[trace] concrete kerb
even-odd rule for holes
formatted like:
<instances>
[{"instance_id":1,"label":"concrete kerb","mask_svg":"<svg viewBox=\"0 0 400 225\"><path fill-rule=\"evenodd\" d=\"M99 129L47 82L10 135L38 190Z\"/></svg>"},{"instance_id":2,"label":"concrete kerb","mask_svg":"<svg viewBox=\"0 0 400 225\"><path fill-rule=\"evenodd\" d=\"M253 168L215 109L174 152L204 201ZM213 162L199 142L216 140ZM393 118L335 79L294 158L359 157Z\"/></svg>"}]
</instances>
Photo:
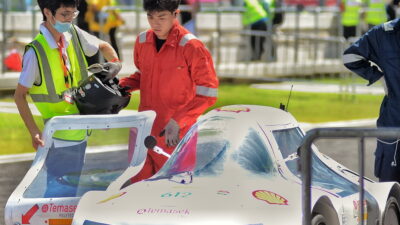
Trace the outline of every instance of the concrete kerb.
<instances>
[{"instance_id":1,"label":"concrete kerb","mask_svg":"<svg viewBox=\"0 0 400 225\"><path fill-rule=\"evenodd\" d=\"M278 90L290 90L293 84L293 91L305 92L326 93L342 93L347 87L349 90L346 91L360 94L364 94L381 95L385 94L383 86L379 85L370 86L362 85L348 85L345 87L347 85L334 84L330 84L303 82L282 82L284 83L262 84L254 84L250 87L261 89Z\"/></svg>"},{"instance_id":2,"label":"concrete kerb","mask_svg":"<svg viewBox=\"0 0 400 225\"><path fill-rule=\"evenodd\" d=\"M339 121L332 122L318 123L304 123L300 122L300 127L305 131L312 130L310 129L317 128L321 128L328 127L326 128L333 127L375 127L376 125L377 118L374 118L370 119L361 119L357 120Z\"/></svg>"}]
</instances>

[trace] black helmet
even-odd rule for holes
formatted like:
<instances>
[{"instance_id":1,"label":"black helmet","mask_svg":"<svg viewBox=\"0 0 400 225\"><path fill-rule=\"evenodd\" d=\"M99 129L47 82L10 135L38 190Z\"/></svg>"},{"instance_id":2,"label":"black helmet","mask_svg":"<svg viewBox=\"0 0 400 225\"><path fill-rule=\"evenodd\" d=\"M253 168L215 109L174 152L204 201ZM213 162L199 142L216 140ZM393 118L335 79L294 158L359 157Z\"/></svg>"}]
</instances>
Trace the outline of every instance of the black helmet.
<instances>
[{"instance_id":1,"label":"black helmet","mask_svg":"<svg viewBox=\"0 0 400 225\"><path fill-rule=\"evenodd\" d=\"M127 106L130 100L130 93L125 91L124 89L118 86L119 80L115 77L111 79L104 79L104 76L102 76L101 72L98 72L81 81L81 82L78 88L73 91L73 97L76 104L79 110L81 115L94 114L117 114L119 111ZM99 63L97 66L101 66Z\"/></svg>"}]
</instances>

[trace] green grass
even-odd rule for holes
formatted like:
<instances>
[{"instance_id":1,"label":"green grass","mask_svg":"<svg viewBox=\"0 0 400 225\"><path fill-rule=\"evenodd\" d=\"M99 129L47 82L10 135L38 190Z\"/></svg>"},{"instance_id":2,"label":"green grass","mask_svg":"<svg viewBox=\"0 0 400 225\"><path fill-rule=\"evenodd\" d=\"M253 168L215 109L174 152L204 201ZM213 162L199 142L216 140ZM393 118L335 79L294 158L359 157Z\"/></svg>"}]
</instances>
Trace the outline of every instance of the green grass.
<instances>
[{"instance_id":1,"label":"green grass","mask_svg":"<svg viewBox=\"0 0 400 225\"><path fill-rule=\"evenodd\" d=\"M34 150L31 144L31 139L30 135L23 122L19 114L0 113L0 155L9 154L17 154L22 153L33 152ZM88 142L89 145L102 145L106 139L108 144L115 144L126 143L128 139L128 133L127 129L114 129L112 130L93 130ZM129 105L128 106L129 109L137 109L139 102L139 94L135 93L132 97ZM43 122L40 116L34 116L35 120L38 125L40 129L43 129ZM5 97L0 99L0 101L7 102L13 102L13 99L10 97ZM30 97L27 101L31 102Z\"/></svg>"},{"instance_id":2,"label":"green grass","mask_svg":"<svg viewBox=\"0 0 400 225\"><path fill-rule=\"evenodd\" d=\"M377 95L346 95L327 93L316 93L292 92L288 110L298 121L305 122L321 122L370 118L375 118L378 116L380 104L383 96ZM289 91L269 90L251 88L247 85L230 85L222 84L219 89L219 97L217 103L213 108L233 104L246 104L263 105L275 107L279 107L280 103L286 104L289 95Z\"/></svg>"},{"instance_id":3,"label":"green grass","mask_svg":"<svg viewBox=\"0 0 400 225\"><path fill-rule=\"evenodd\" d=\"M379 108L382 96L370 95L355 95L355 96L335 94L293 92L289 104L289 110L299 122L322 122L368 118L375 118L378 116ZM281 102L286 104L289 93L288 91L267 90L251 88L245 84L221 84L219 90L219 95L217 103L211 109L225 105L240 104L265 105L267 106L278 107ZM5 154L13 154L30 152L34 151L31 145L30 135L24 125L22 120L18 114L0 113L0 155ZM89 140L89 145L100 145L105 143L110 144L126 143L128 136L128 131L125 129L117 129L115 130L95 130ZM139 94L134 94L127 109L137 109L139 101ZM41 128L44 125L39 117L34 117ZM1 101L12 101L12 98L2 98Z\"/></svg>"},{"instance_id":4,"label":"green grass","mask_svg":"<svg viewBox=\"0 0 400 225\"><path fill-rule=\"evenodd\" d=\"M0 113L0 155L5 154L16 154L21 153L32 152L34 148L30 147L31 145L31 139L30 135L23 122L19 115L19 114ZM39 117L35 117L36 122L41 127L43 127L43 122Z\"/></svg>"},{"instance_id":5,"label":"green grass","mask_svg":"<svg viewBox=\"0 0 400 225\"><path fill-rule=\"evenodd\" d=\"M1 134L0 141L0 155L7 154L16 154L20 153L33 152L33 147L31 147L31 140L30 135L23 122L19 115L17 114L0 113L0 130ZM91 130L91 135L88 141L88 145L92 146L99 145L103 145L105 142L110 145L115 144L127 143L128 139L129 130L126 128L119 128L121 129L103 130ZM34 116L35 120L41 129L43 129L43 123L40 117Z\"/></svg>"}]
</instances>

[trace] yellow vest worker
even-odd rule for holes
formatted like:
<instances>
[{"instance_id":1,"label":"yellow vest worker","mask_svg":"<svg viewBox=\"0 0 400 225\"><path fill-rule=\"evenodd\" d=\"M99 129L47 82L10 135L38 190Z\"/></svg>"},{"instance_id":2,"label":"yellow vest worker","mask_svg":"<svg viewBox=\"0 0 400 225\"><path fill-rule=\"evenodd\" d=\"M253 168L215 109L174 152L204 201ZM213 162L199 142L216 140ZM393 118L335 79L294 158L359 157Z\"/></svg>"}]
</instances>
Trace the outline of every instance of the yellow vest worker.
<instances>
[{"instance_id":1,"label":"yellow vest worker","mask_svg":"<svg viewBox=\"0 0 400 225\"><path fill-rule=\"evenodd\" d=\"M73 84L69 87L77 87L79 81L87 77L87 73L86 69L87 65L86 61L79 43L75 29L71 26L72 39L67 49L68 58L71 66L69 70L69 76L64 78L64 71L60 69L65 65L60 59L60 54L58 49L53 49L51 48L42 34L40 34L28 45L26 49L33 48L37 57L42 79L40 84L32 86L29 92L37 108L45 121L55 116L79 114L79 112L75 104L71 104L63 100L63 93L68 89L66 83ZM60 130L55 133L53 137L65 140L84 140L86 131L72 130Z\"/></svg>"},{"instance_id":2,"label":"yellow vest worker","mask_svg":"<svg viewBox=\"0 0 400 225\"><path fill-rule=\"evenodd\" d=\"M357 26L359 25L360 19L360 11L362 3L361 0L342 0L342 20L341 20L343 28L343 36L347 39L350 37L354 37L356 36Z\"/></svg>"},{"instance_id":3,"label":"yellow vest worker","mask_svg":"<svg viewBox=\"0 0 400 225\"><path fill-rule=\"evenodd\" d=\"M387 16L385 6L385 1L383 0L367 0L368 6L367 12L366 15L366 22L369 26L370 28L373 26L375 26L383 23L387 21Z\"/></svg>"},{"instance_id":4,"label":"yellow vest worker","mask_svg":"<svg viewBox=\"0 0 400 225\"><path fill-rule=\"evenodd\" d=\"M118 27L124 24L124 20L120 16L117 10L108 10L105 12L103 12L107 14L101 14L103 7L110 6L116 6L115 0L88 0L88 11L86 12L85 19L89 25L89 29L94 32L102 32L108 34L110 29ZM100 19L105 18L105 22L104 20L102 28Z\"/></svg>"},{"instance_id":5,"label":"yellow vest worker","mask_svg":"<svg viewBox=\"0 0 400 225\"><path fill-rule=\"evenodd\" d=\"M55 185L56 179L69 173L77 174L78 180L83 167L86 145L86 130L64 130L56 131L51 138L44 138L41 131L35 121L26 98L29 93L45 122L55 116L80 114L70 95L71 88L78 87L79 82L87 76L85 55L92 56L100 50L108 62L103 64L108 68L108 76L113 77L120 71L121 65L116 53L109 44L81 30L72 23L79 13L77 9L78 0L37 0L43 16L43 22L40 26L40 32L32 42L26 46L21 74L15 91L14 98L20 114L30 134L33 148L46 147L41 149L41 153L45 159L43 170L46 174L47 183L43 183L42 197L46 198L61 197L75 197L79 188L74 187L66 192L59 192Z\"/></svg>"},{"instance_id":6,"label":"yellow vest worker","mask_svg":"<svg viewBox=\"0 0 400 225\"><path fill-rule=\"evenodd\" d=\"M259 2L258 0L244 0L245 6L245 11L242 17L242 21L245 26L252 24L260 20L265 20L268 16L268 15L266 11Z\"/></svg>"}]
</instances>

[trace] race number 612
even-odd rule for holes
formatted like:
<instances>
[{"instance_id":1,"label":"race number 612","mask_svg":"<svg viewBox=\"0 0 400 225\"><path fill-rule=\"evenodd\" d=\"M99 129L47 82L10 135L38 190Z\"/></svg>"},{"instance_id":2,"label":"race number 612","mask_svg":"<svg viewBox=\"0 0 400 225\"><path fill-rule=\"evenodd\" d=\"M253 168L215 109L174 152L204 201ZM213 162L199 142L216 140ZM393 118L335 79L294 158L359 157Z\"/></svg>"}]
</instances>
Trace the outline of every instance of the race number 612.
<instances>
[{"instance_id":1,"label":"race number 612","mask_svg":"<svg viewBox=\"0 0 400 225\"><path fill-rule=\"evenodd\" d=\"M175 197L179 197L184 198L189 196L193 193L187 192L168 192L163 194L160 196L164 198Z\"/></svg>"}]
</instances>

